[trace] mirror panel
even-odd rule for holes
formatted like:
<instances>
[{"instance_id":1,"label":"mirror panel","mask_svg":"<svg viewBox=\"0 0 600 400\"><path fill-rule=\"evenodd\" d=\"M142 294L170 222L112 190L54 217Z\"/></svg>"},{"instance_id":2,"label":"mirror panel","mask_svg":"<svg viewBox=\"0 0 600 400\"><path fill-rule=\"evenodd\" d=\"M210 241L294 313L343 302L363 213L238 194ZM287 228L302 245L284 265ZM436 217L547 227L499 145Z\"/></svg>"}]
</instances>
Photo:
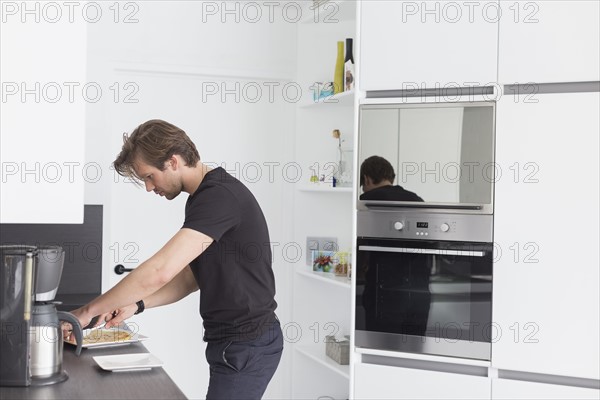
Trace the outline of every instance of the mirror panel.
<instances>
[{"instance_id":1,"label":"mirror panel","mask_svg":"<svg viewBox=\"0 0 600 400\"><path fill-rule=\"evenodd\" d=\"M394 184L415 193L428 204L455 205L492 205L494 170L494 146L495 104L491 102L478 102L480 103L440 104L363 105L360 110L359 143L359 167L365 159L374 155L383 157L393 166L396 176ZM359 187L359 194L363 193L363 189Z\"/></svg>"}]
</instances>

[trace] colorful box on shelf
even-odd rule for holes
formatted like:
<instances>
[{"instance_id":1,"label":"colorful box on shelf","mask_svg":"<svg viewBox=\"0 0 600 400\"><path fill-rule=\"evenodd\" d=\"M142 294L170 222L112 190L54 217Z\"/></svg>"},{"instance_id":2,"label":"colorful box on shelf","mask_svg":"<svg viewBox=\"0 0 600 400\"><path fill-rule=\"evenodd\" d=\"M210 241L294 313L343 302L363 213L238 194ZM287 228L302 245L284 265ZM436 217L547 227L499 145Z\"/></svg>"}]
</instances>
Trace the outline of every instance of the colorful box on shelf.
<instances>
[{"instance_id":1,"label":"colorful box on shelf","mask_svg":"<svg viewBox=\"0 0 600 400\"><path fill-rule=\"evenodd\" d=\"M334 89L333 82L315 82L311 89L313 89L313 101L317 102L318 101L334 95Z\"/></svg>"},{"instance_id":2,"label":"colorful box on shelf","mask_svg":"<svg viewBox=\"0 0 600 400\"><path fill-rule=\"evenodd\" d=\"M334 274L337 276L350 276L350 260L351 258L349 252L338 252L332 251L312 250L313 270L315 272L321 272Z\"/></svg>"}]
</instances>

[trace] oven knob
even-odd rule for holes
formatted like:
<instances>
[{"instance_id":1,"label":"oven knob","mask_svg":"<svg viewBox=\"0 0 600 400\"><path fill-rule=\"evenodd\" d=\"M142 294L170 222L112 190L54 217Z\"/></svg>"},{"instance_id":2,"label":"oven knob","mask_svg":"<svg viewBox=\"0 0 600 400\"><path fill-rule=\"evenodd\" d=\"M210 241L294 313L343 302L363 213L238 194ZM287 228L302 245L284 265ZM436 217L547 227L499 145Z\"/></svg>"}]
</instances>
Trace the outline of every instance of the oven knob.
<instances>
[{"instance_id":1,"label":"oven knob","mask_svg":"<svg viewBox=\"0 0 600 400\"><path fill-rule=\"evenodd\" d=\"M440 230L443 232L447 232L449 231L450 227L447 223L442 223L440 226Z\"/></svg>"},{"instance_id":2,"label":"oven knob","mask_svg":"<svg viewBox=\"0 0 600 400\"><path fill-rule=\"evenodd\" d=\"M398 231L399 231L403 230L404 226L403 222L398 221L394 223L394 229Z\"/></svg>"}]
</instances>

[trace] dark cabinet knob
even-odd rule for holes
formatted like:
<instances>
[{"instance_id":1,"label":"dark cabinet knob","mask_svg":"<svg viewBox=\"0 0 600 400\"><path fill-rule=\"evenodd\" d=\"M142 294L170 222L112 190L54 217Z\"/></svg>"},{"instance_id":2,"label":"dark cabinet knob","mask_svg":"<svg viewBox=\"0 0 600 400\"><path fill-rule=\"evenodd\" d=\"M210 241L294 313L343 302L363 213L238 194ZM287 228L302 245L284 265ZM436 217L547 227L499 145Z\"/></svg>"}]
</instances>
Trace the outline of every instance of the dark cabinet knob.
<instances>
[{"instance_id":1,"label":"dark cabinet knob","mask_svg":"<svg viewBox=\"0 0 600 400\"><path fill-rule=\"evenodd\" d=\"M133 271L133 268L127 268L121 264L119 264L115 266L114 270L117 275L121 275L127 272L129 272Z\"/></svg>"}]
</instances>

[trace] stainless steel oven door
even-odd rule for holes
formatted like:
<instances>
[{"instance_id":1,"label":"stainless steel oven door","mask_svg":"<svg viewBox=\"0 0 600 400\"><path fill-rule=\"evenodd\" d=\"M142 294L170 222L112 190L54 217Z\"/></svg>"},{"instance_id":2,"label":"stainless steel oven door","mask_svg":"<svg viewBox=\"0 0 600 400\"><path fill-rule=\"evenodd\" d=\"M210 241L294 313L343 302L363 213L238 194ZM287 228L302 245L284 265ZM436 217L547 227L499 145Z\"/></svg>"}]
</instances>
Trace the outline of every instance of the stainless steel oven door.
<instances>
[{"instance_id":1,"label":"stainless steel oven door","mask_svg":"<svg viewBox=\"0 0 600 400\"><path fill-rule=\"evenodd\" d=\"M359 238L358 243L356 274L357 287L356 312L356 345L360 347L476 359L490 360L492 329L492 285L493 247L491 243L460 242L401 239Z\"/></svg>"}]
</instances>

